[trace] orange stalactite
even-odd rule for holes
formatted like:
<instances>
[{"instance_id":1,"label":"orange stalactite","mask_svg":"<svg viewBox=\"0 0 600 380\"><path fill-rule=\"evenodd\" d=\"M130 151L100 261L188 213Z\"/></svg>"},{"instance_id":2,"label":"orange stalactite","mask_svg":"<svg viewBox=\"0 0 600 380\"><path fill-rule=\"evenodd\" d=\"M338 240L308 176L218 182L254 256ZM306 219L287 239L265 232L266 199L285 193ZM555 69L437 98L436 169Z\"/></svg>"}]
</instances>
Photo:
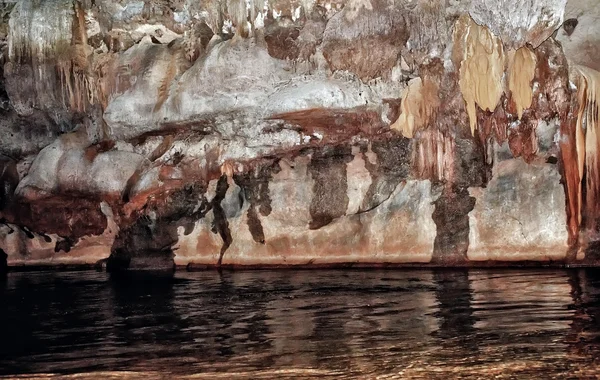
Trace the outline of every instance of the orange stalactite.
<instances>
[{"instance_id":1,"label":"orange stalactite","mask_svg":"<svg viewBox=\"0 0 600 380\"><path fill-rule=\"evenodd\" d=\"M587 229L595 232L600 216L600 165L598 153L600 149L600 143L598 130L599 126L600 103L597 98L600 93L600 72L581 66L576 68L580 75L578 100L580 107L578 115L577 128L577 149L581 183L580 189L585 188L585 207L582 207L581 220Z\"/></svg>"},{"instance_id":2,"label":"orange stalactite","mask_svg":"<svg viewBox=\"0 0 600 380\"><path fill-rule=\"evenodd\" d=\"M561 138L559 142L562 175L564 179L564 183L567 206L567 223L569 235L569 245L574 245L578 239L579 227L581 220L581 199L580 176L578 168L577 149L575 142L576 138L576 133L577 119L572 111L561 121L560 130Z\"/></svg>"},{"instance_id":3,"label":"orange stalactite","mask_svg":"<svg viewBox=\"0 0 600 380\"><path fill-rule=\"evenodd\" d=\"M576 67L576 73L578 74L577 97L572 99L570 112L561 121L560 131L561 137L559 144L567 205L567 211L569 235L569 242L572 246L578 242L580 230L595 232L600 216L600 164L597 152L600 150L600 142L598 134L600 107L596 97L600 90L600 72L584 67Z\"/></svg>"}]
</instances>

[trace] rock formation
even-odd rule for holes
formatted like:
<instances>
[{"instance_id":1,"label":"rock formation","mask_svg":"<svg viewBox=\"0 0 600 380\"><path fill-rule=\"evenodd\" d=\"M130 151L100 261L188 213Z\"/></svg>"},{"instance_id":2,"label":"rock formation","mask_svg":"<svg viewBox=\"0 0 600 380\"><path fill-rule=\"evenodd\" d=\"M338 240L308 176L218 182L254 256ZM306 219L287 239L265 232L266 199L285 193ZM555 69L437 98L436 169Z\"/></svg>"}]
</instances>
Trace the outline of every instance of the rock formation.
<instances>
[{"instance_id":1,"label":"rock formation","mask_svg":"<svg viewBox=\"0 0 600 380\"><path fill-rule=\"evenodd\" d=\"M178 266L475 265L522 263L593 265L600 264L600 187L599 136L600 52L598 48L600 3L582 0L529 0L518 2L471 0L245 0L9 0L0 4L0 248L8 254L8 265L85 264L107 259L107 268L151 269Z\"/></svg>"}]
</instances>

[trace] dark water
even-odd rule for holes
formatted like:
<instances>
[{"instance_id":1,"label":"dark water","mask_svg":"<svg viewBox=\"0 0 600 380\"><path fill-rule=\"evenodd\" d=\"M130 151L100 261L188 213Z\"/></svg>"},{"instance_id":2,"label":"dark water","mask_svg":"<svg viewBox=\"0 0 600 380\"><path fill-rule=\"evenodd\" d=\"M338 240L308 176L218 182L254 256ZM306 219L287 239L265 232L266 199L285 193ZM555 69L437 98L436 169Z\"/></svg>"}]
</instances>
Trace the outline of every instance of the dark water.
<instances>
[{"instance_id":1,"label":"dark water","mask_svg":"<svg viewBox=\"0 0 600 380\"><path fill-rule=\"evenodd\" d=\"M147 276L114 277L100 272L56 272L12 273L0 281L0 375L30 377L34 374L82 375L88 378L178 378L182 377L235 378L421 378L595 378L600 371L600 270L423 270L391 271L278 271L177 273L174 278Z\"/></svg>"}]
</instances>

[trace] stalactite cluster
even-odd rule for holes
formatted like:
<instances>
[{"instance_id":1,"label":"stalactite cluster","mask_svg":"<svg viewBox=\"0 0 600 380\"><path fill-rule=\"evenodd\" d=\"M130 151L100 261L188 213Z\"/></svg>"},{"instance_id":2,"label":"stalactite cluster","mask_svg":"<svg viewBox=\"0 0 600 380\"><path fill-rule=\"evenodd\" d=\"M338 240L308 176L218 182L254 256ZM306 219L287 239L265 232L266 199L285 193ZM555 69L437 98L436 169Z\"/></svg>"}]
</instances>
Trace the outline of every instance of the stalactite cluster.
<instances>
[{"instance_id":1,"label":"stalactite cluster","mask_svg":"<svg viewBox=\"0 0 600 380\"><path fill-rule=\"evenodd\" d=\"M91 48L88 44L85 23L85 12L78 1L64 0L52 0L39 3L26 1L20 2L16 5L10 22L9 45L8 55L12 65L27 65L31 66L36 92L32 97L34 101L33 106L40 108L55 107L60 104L74 112L85 112L90 104L94 104L97 100L95 81L89 67ZM51 13L55 17L43 17Z\"/></svg>"},{"instance_id":2,"label":"stalactite cluster","mask_svg":"<svg viewBox=\"0 0 600 380\"><path fill-rule=\"evenodd\" d=\"M436 128L431 128L422 131L416 142L413 159L418 178L429 179L440 181L445 180L451 182L453 181L456 149L454 138L450 133L440 131Z\"/></svg>"},{"instance_id":3,"label":"stalactite cluster","mask_svg":"<svg viewBox=\"0 0 600 380\"><path fill-rule=\"evenodd\" d=\"M54 59L60 59L65 55L69 55L71 40L74 8L71 0L51 0L42 2L25 1L17 3L12 12L12 16L9 21L8 52L10 61L23 64L32 62L41 63ZM46 17L50 15L55 17Z\"/></svg>"}]
</instances>

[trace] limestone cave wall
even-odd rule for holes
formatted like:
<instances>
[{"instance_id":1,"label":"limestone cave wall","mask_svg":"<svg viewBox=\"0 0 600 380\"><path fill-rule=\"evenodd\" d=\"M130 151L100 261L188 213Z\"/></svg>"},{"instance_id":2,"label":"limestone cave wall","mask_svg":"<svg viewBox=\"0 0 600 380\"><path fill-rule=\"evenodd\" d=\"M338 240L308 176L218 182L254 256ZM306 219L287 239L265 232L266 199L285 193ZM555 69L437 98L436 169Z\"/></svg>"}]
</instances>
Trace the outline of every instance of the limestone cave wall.
<instances>
[{"instance_id":1,"label":"limestone cave wall","mask_svg":"<svg viewBox=\"0 0 600 380\"><path fill-rule=\"evenodd\" d=\"M105 263L111 269L226 266L431 265L447 266L519 264L592 265L600 264L600 104L596 98L600 93L600 3L589 0L527 0L517 2L470 0L5 0L0 6L0 200L0 253L5 252L9 266Z\"/></svg>"}]
</instances>

